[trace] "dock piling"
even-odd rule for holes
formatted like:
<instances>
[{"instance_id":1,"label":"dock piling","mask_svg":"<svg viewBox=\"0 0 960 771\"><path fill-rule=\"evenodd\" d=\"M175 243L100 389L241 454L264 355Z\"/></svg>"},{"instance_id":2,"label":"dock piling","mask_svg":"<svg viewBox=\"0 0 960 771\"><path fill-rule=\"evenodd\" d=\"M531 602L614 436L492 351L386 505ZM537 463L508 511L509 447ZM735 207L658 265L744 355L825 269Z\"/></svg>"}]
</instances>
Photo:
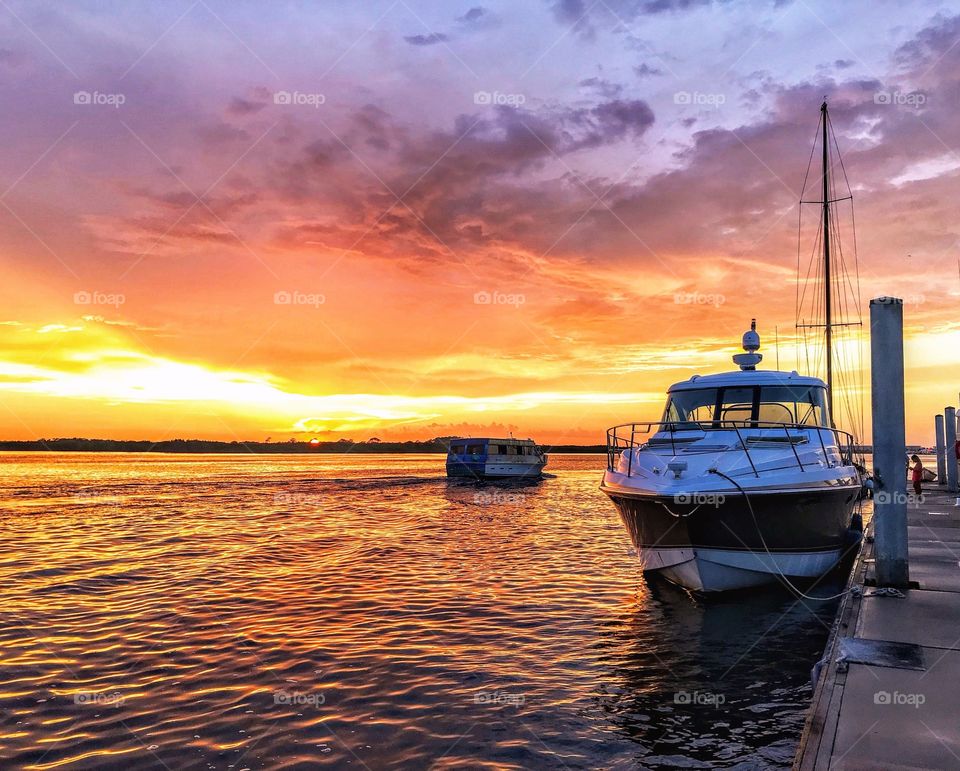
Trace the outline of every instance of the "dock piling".
<instances>
[{"instance_id":1,"label":"dock piling","mask_svg":"<svg viewBox=\"0 0 960 771\"><path fill-rule=\"evenodd\" d=\"M947 482L946 478L945 425L943 415L935 415L935 422L936 451L937 469L937 480L938 484L943 485Z\"/></svg>"},{"instance_id":2,"label":"dock piling","mask_svg":"<svg viewBox=\"0 0 960 771\"><path fill-rule=\"evenodd\" d=\"M905 588L909 586L906 475L903 334L903 299L881 296L870 301L872 419L875 481L874 514L876 562L876 578L878 586ZM952 413L946 421L956 429L956 420Z\"/></svg>"},{"instance_id":3,"label":"dock piling","mask_svg":"<svg viewBox=\"0 0 960 771\"><path fill-rule=\"evenodd\" d=\"M946 465L946 478L949 492L958 492L958 474L957 461L954 450L957 438L957 426L956 411L954 407L946 407L944 411L945 419Z\"/></svg>"}]
</instances>

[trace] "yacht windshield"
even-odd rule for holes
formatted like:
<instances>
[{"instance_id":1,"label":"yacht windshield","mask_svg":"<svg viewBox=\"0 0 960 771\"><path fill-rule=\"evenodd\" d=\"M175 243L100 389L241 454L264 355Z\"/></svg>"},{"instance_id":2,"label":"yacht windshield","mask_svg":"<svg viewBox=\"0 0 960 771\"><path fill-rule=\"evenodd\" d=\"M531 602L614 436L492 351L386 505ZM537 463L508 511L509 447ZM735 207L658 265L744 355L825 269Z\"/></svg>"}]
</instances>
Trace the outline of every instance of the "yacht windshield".
<instances>
[{"instance_id":1,"label":"yacht windshield","mask_svg":"<svg viewBox=\"0 0 960 771\"><path fill-rule=\"evenodd\" d=\"M825 400L825 388L818 386L773 385L681 390L670 393L664 415L664 422L683 424L711 424L718 428L721 421L746 426L757 423L784 423L817 426L829 426Z\"/></svg>"},{"instance_id":2,"label":"yacht windshield","mask_svg":"<svg viewBox=\"0 0 960 771\"><path fill-rule=\"evenodd\" d=\"M758 421L767 422L794 423L804 425L829 426L826 407L825 388L806 386L762 386L760 390Z\"/></svg>"},{"instance_id":3,"label":"yacht windshield","mask_svg":"<svg viewBox=\"0 0 960 771\"><path fill-rule=\"evenodd\" d=\"M713 422L718 396L718 389L700 389L674 392L669 396L663 422Z\"/></svg>"}]
</instances>

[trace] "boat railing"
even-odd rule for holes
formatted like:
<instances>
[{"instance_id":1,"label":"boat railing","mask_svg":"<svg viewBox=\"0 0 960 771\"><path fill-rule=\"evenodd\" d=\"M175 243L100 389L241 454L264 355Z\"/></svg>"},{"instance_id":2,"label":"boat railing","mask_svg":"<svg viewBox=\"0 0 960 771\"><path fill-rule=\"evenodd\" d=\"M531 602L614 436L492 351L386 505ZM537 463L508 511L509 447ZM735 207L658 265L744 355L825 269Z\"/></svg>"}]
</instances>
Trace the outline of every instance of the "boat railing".
<instances>
[{"instance_id":1,"label":"boat railing","mask_svg":"<svg viewBox=\"0 0 960 771\"><path fill-rule=\"evenodd\" d=\"M824 441L823 432L827 432L845 464L853 464L854 437L847 432L831 427L806 424L745 420L718 420L686 421L659 421L626 423L608 429L606 446L608 459L608 470L615 471L621 454L625 451L647 446L654 434L667 434L673 454L677 455L678 444L682 448L695 439L689 437L690 432L704 432L734 431L738 437L736 445L710 449L714 451L743 451L755 476L759 477L759 472L748 447L750 441L780 441L779 431L783 430L785 443L791 447L795 460L802 472L806 470L795 444L809 441L811 433L815 434L825 458L827 453L827 445ZM628 455L627 477L632 474L633 452ZM767 433L758 436L754 431L763 431ZM743 432L750 432L745 437Z\"/></svg>"}]
</instances>

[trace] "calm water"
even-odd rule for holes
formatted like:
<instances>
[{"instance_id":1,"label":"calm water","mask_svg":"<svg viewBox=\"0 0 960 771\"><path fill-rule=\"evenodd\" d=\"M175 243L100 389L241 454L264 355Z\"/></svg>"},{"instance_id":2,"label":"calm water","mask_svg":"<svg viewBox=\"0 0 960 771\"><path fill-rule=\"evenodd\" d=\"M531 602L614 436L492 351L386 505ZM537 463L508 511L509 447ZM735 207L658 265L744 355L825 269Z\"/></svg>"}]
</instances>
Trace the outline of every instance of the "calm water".
<instances>
[{"instance_id":1,"label":"calm water","mask_svg":"<svg viewBox=\"0 0 960 771\"><path fill-rule=\"evenodd\" d=\"M809 670L823 649L835 604L798 602L781 590L706 603L642 577L612 504L598 491L601 456L552 456L553 477L528 487L447 483L439 456L198 456L85 454L1 454L0 537L0 766L41 768L306 768L316 766L367 768L786 768L792 760L810 695Z\"/></svg>"}]
</instances>

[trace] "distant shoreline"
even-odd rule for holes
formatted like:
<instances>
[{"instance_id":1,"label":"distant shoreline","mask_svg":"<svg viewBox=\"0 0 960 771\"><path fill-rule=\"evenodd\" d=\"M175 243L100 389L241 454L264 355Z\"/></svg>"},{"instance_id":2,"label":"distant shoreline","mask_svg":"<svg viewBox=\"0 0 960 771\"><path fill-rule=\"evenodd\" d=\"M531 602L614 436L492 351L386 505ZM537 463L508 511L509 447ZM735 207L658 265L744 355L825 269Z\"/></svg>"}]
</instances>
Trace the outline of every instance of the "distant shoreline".
<instances>
[{"instance_id":1,"label":"distant shoreline","mask_svg":"<svg viewBox=\"0 0 960 771\"><path fill-rule=\"evenodd\" d=\"M354 442L347 440L314 443L301 441L268 442L179 439L158 441L69 438L0 441L0 452L99 452L213 454L399 454L407 453L445 454L451 437L424 441L391 442L381 441ZM547 454L607 453L605 444L583 445L567 444L561 445L541 444ZM854 453L872 455L872 445L855 445ZM919 445L907 445L906 452L924 454L925 448Z\"/></svg>"},{"instance_id":2,"label":"distant shoreline","mask_svg":"<svg viewBox=\"0 0 960 771\"><path fill-rule=\"evenodd\" d=\"M0 441L0 452L87 452L217 454L347 454L447 453L446 441L402 442L354 442L343 440L332 442L276 442L185 440L181 439L160 441L140 440L136 441L71 438L13 441ZM547 453L573 454L578 453L606 453L605 444L591 445L542 445Z\"/></svg>"}]
</instances>

